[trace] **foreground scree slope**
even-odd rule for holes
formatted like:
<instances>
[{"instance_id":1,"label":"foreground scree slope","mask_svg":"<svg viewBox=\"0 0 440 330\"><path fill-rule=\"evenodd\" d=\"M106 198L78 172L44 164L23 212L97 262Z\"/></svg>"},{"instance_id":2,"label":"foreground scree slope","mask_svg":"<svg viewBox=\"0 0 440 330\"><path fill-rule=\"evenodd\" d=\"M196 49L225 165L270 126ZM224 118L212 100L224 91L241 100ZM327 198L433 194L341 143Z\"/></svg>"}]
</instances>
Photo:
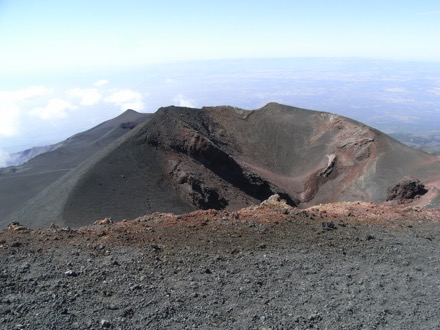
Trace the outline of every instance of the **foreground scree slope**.
<instances>
[{"instance_id":1,"label":"foreground scree slope","mask_svg":"<svg viewBox=\"0 0 440 330\"><path fill-rule=\"evenodd\" d=\"M439 206L438 185L440 181L440 158L409 148L380 132L360 123L334 114L312 111L271 103L258 110L248 111L226 106L197 109L174 107L161 108L151 118L128 133L108 148L92 156L89 160L65 175L28 202L14 215L16 220L30 226L42 226L53 222L70 226L84 225L105 217L111 217L115 220L131 218L156 211L182 213L197 209L227 209L234 210L260 202L276 192L291 205L308 206L315 204L342 201L363 201L384 202L387 197L387 190L406 176L412 176L422 180L429 192L411 202L419 206Z\"/></svg>"},{"instance_id":2,"label":"foreground scree slope","mask_svg":"<svg viewBox=\"0 0 440 330\"><path fill-rule=\"evenodd\" d=\"M429 210L401 205L372 204L359 202L326 204L305 209L292 208L273 196L266 202L237 211L200 210L183 215L157 213L122 222L92 225L75 229L56 227L30 230L15 224L0 232L0 251L1 275L0 324L2 329L250 329L437 329L440 325L440 302L438 298L438 275L440 271L440 210Z\"/></svg>"}]
</instances>

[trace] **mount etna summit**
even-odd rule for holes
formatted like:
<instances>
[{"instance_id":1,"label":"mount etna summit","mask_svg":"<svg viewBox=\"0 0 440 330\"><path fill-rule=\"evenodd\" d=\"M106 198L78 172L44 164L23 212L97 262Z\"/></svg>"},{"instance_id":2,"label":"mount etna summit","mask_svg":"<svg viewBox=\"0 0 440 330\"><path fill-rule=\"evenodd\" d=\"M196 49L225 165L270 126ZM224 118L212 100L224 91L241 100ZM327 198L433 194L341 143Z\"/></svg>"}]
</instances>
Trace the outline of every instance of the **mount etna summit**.
<instances>
[{"instance_id":1,"label":"mount etna summit","mask_svg":"<svg viewBox=\"0 0 440 330\"><path fill-rule=\"evenodd\" d=\"M409 148L377 130L350 119L333 114L296 108L275 103L270 103L258 110L245 110L228 106L208 107L197 109L170 106L162 108L150 115L129 111L88 131L76 135L59 144L55 150L39 155L21 166L3 169L0 179L1 227L15 220L30 227L46 226L52 223L74 227L90 224L108 216L117 221L156 212L184 213L198 209L217 209L236 210L258 203L277 193L292 206L307 207L323 203L350 201L401 203L431 208L439 206L440 158Z\"/></svg>"},{"instance_id":2,"label":"mount etna summit","mask_svg":"<svg viewBox=\"0 0 440 330\"><path fill-rule=\"evenodd\" d=\"M148 115L130 110L113 119L68 139L21 165L2 169L0 177L0 253L1 273L0 325L6 329L155 329L436 329L440 327L438 284L440 240L440 158L411 148L370 127L338 115L270 103L260 109L252 111L226 106L200 108L166 107Z\"/></svg>"}]
</instances>

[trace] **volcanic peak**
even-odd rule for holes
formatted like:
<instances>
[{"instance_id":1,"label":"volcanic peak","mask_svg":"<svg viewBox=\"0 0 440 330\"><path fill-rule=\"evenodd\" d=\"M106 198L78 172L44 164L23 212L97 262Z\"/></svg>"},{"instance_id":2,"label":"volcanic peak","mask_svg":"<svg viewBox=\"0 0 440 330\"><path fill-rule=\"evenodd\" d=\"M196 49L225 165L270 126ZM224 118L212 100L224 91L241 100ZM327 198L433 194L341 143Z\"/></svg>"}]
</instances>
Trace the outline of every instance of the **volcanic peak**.
<instances>
[{"instance_id":1,"label":"volcanic peak","mask_svg":"<svg viewBox=\"0 0 440 330\"><path fill-rule=\"evenodd\" d=\"M137 217L147 213L164 212L184 213L198 209L220 209L235 210L259 203L277 193L292 206L308 207L322 203L360 201L381 203L387 201L387 190L406 176L418 178L426 187L427 193L410 201L413 205L434 207L440 204L438 189L440 178L440 159L405 146L374 129L350 119L333 114L296 108L275 103L270 103L257 110L245 110L229 106L207 107L196 109L172 106L161 108L147 119L129 117L140 115L134 111L128 111L118 117L119 139L93 155L84 163L56 181L42 193L27 201L14 219L29 225L21 219L28 218L38 226L50 222L60 223L75 227L108 217L118 220ZM132 130L122 129L121 123L137 121L137 127L123 126ZM94 130L94 136L99 138L100 130ZM52 207L46 207L49 200Z\"/></svg>"}]
</instances>

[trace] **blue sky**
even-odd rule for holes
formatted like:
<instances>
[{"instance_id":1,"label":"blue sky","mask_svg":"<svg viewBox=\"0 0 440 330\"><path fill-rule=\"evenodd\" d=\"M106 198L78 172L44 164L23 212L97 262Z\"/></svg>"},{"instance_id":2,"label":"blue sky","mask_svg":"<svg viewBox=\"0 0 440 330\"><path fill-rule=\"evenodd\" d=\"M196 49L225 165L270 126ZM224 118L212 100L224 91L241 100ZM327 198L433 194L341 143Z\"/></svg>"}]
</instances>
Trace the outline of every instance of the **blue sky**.
<instances>
[{"instance_id":1,"label":"blue sky","mask_svg":"<svg viewBox=\"0 0 440 330\"><path fill-rule=\"evenodd\" d=\"M440 0L377 0L365 1L353 0L253 1L241 0L204 1L190 0L144 1L80 0L73 1L25 0L0 0L0 123L0 154L38 144L54 142L113 117L130 107L138 111L153 112L159 106L173 104L195 106L202 106L211 100L224 104L230 101L252 106L261 105L272 100L252 93L248 86L235 86L234 90L224 89L221 99L215 98L213 91L222 87L216 82L219 72L201 74L178 66L174 73L168 67L181 62L183 67L189 61L229 59L300 58L314 57L325 58L363 58L399 61L427 61L440 63ZM257 69L241 70L242 66L234 66L239 72L229 72L228 80L235 75L254 75ZM440 80L432 79L426 89L439 93Z\"/></svg>"},{"instance_id":2,"label":"blue sky","mask_svg":"<svg viewBox=\"0 0 440 330\"><path fill-rule=\"evenodd\" d=\"M440 44L437 39L440 28L440 2L436 0L374 0L368 1L352 0L252 1L224 0L220 1L174 0L161 1L145 0L137 1L87 0L67 1L29 0L25 1L1 0L0 5L0 42L3 50L0 54L1 71L65 70L101 67L124 67L168 61L232 58L273 57L346 56L420 60L440 60Z\"/></svg>"}]
</instances>

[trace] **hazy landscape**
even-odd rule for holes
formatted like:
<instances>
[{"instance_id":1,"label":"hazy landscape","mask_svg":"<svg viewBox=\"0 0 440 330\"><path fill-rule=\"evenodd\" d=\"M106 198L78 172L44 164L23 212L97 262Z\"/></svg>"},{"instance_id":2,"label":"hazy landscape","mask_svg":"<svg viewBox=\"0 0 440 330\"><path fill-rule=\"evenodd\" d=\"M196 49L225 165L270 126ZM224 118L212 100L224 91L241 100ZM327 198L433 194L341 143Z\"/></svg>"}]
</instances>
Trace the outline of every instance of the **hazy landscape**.
<instances>
[{"instance_id":1,"label":"hazy landscape","mask_svg":"<svg viewBox=\"0 0 440 330\"><path fill-rule=\"evenodd\" d=\"M0 141L0 161L6 166L6 155L34 147L56 144L74 134L92 127L130 108L139 112L154 112L161 107L171 105L196 107L220 105L229 105L247 109L256 109L270 102L276 102L313 110L330 112L353 118L383 131L412 146L419 147L429 152L438 153L440 110L439 92L440 80L440 69L436 63L355 59L351 58L327 59L321 58L202 61L150 66L131 72L93 72L86 74L73 74L59 83L57 76L49 75L45 78L46 83L40 87L46 94L15 101L27 107L21 111L30 111L39 104L43 105L53 99L63 100L71 109L46 110L54 117L21 116L22 124L17 128L21 133L15 137L8 137ZM40 81L26 77L25 85L30 86L41 85ZM82 98L72 95L72 91L82 92ZM75 116L75 121L69 120L69 116ZM104 85L94 86L94 81ZM14 93L25 92L17 89Z\"/></svg>"},{"instance_id":2,"label":"hazy landscape","mask_svg":"<svg viewBox=\"0 0 440 330\"><path fill-rule=\"evenodd\" d=\"M440 2L431 0L421 2L381 1L221 1L79 1L72 2L45 0L24 2L0 0L0 242L0 329L438 329L440 325L439 281L440 229L440 56Z\"/></svg>"},{"instance_id":3,"label":"hazy landscape","mask_svg":"<svg viewBox=\"0 0 440 330\"><path fill-rule=\"evenodd\" d=\"M337 324L347 328L411 328L423 322L429 329L440 325L434 290L426 289L436 285L439 218L440 158L411 148L364 124L338 115L270 103L259 109L247 110L229 106L208 107L200 109L173 106L161 108L154 114L143 114L130 110L91 129L68 138L52 150L41 154L22 165L3 169L0 180L2 218L0 240L2 263L7 266L1 275L4 297L0 305L3 325L24 328L84 328L205 327L222 328L239 327L334 328ZM364 300L373 301L370 305L360 308ZM404 304L396 306L394 300L404 300ZM281 282L285 290L275 289Z\"/></svg>"}]
</instances>

